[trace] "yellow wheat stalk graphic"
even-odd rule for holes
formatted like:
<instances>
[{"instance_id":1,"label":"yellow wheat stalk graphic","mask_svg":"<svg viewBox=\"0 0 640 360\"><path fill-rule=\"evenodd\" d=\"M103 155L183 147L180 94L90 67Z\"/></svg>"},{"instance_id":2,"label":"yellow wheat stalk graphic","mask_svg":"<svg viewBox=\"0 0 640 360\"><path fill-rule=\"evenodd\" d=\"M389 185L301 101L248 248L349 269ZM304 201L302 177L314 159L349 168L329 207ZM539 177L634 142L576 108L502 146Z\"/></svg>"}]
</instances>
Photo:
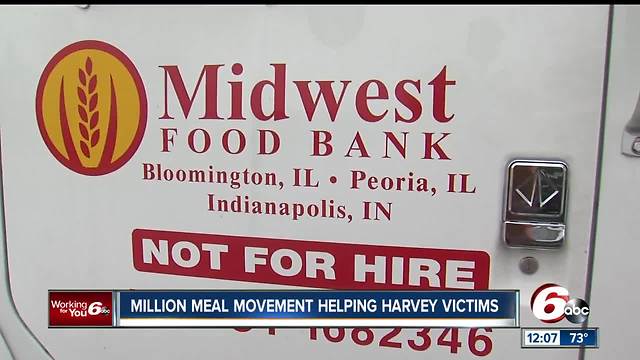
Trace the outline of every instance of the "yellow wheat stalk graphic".
<instances>
[{"instance_id":1,"label":"yellow wheat stalk graphic","mask_svg":"<svg viewBox=\"0 0 640 360\"><path fill-rule=\"evenodd\" d=\"M81 135L80 144L80 148L82 152L87 158L91 158L91 150L95 148L100 138L100 130L98 129L99 115L97 108L98 103L97 80L97 75L93 73L93 66L91 58L87 57L83 68L79 68L78 75L80 84L77 88L77 93L80 103L78 106L78 115L80 116L79 129Z\"/></svg>"}]
</instances>

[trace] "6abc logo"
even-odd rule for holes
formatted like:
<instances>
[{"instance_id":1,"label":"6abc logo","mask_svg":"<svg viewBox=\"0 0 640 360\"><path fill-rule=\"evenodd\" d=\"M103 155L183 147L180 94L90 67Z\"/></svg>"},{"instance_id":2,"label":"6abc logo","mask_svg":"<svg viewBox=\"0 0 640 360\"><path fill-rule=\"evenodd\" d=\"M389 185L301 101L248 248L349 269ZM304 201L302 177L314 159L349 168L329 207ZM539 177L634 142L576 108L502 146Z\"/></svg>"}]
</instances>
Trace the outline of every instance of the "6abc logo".
<instances>
[{"instance_id":1,"label":"6abc logo","mask_svg":"<svg viewBox=\"0 0 640 360\"><path fill-rule=\"evenodd\" d=\"M110 313L110 309L105 305L104 305L100 302L94 302L89 305L87 313L89 315L100 315L98 314L105 315L109 315Z\"/></svg>"},{"instance_id":2,"label":"6abc logo","mask_svg":"<svg viewBox=\"0 0 640 360\"><path fill-rule=\"evenodd\" d=\"M531 298L531 306L534 316L545 323L556 323L560 321L564 318L573 323L578 324L584 323L588 318L590 309L586 301L579 298L569 298L569 290L556 284L547 283L535 290Z\"/></svg>"}]
</instances>

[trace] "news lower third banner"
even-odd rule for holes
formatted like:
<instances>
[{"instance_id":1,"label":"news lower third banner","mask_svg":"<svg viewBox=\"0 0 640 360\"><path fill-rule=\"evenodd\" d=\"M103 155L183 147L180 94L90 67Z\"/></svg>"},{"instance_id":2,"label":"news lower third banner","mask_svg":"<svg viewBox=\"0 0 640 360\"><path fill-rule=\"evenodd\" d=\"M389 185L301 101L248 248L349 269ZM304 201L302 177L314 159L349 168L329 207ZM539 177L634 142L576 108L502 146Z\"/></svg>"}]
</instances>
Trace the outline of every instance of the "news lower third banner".
<instances>
[{"instance_id":1,"label":"news lower third banner","mask_svg":"<svg viewBox=\"0 0 640 360\"><path fill-rule=\"evenodd\" d=\"M519 327L519 292L514 290L450 291L377 291L291 290L275 291L231 290L155 291L118 290L114 291L49 291L49 327L243 327L494 327Z\"/></svg>"}]
</instances>

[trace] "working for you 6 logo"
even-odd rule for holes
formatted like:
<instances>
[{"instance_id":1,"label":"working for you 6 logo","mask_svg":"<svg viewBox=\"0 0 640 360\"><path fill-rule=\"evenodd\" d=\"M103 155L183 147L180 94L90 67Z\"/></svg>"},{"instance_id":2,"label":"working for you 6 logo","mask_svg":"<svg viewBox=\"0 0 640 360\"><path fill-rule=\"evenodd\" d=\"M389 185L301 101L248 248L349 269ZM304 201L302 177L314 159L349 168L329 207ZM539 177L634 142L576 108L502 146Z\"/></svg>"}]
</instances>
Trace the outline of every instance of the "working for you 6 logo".
<instances>
[{"instance_id":1,"label":"working for you 6 logo","mask_svg":"<svg viewBox=\"0 0 640 360\"><path fill-rule=\"evenodd\" d=\"M147 114L147 101L143 82L132 61L122 52L112 45L100 41L88 40L74 43L64 48L54 55L44 69L38 85L36 99L36 114L41 135L48 148L58 161L71 170L84 175L103 175L115 171L127 162L135 152L140 144L145 130Z\"/></svg>"}]
</instances>

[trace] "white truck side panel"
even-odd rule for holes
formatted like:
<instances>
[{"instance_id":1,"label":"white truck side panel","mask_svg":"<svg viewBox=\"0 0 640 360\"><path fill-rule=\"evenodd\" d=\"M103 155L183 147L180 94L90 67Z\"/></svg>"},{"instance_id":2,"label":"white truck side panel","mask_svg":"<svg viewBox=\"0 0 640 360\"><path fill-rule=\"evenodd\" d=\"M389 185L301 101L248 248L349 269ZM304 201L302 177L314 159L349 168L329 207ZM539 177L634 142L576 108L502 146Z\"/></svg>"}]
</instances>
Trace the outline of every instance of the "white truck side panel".
<instances>
[{"instance_id":1,"label":"white truck side panel","mask_svg":"<svg viewBox=\"0 0 640 360\"><path fill-rule=\"evenodd\" d=\"M589 326L601 326L601 347L598 351L588 350L585 359L621 359L633 357L638 342L637 325L640 321L640 317L633 304L638 294L638 284L637 275L640 271L640 262L637 257L640 250L638 231L638 215L640 211L640 194L637 190L640 183L640 159L623 155L620 150L621 138L625 124L629 121L637 103L640 90L640 44L637 39L640 34L640 8L636 6L615 6L614 10L605 127L597 228L590 307L592 311L589 320Z\"/></svg>"},{"instance_id":2,"label":"white truck side panel","mask_svg":"<svg viewBox=\"0 0 640 360\"><path fill-rule=\"evenodd\" d=\"M95 329L75 330L47 329L47 289L200 289L223 288L269 289L277 286L137 272L132 265L131 230L138 228L402 246L484 250L491 256L490 289L520 289L522 326L541 326L528 307L532 291L542 283L553 282L569 288L573 296L584 297L586 282L604 70L608 6L472 7L290 7L286 6L156 7L92 6L87 12L71 6L53 7L8 7L0 13L1 64L4 86L0 88L4 183L10 277L15 304L24 321L55 358L110 359L114 358L199 359L205 354L226 359L269 358L343 359L357 357L370 359L439 357L474 358L464 346L457 355L435 345L425 353L411 350L309 340L308 330L279 330L274 337L263 331L160 329ZM334 124L325 118L309 123L299 102L288 101L290 119L266 126L252 118L236 126L249 134L250 151L233 157L216 151L199 157L179 146L172 154L161 154L160 129L167 123L159 120L163 107L163 64L179 64L186 82L191 88L204 64L226 64L243 63L247 85L272 76L270 62L286 62L290 80L353 80L356 84L375 78L394 85L400 79L415 78L423 81L424 114L417 125L401 127L389 120L364 125L353 108L353 93L344 100L347 104ZM150 109L144 141L130 162L116 172L103 177L84 177L63 167L51 155L41 138L34 113L35 93L43 67L62 47L82 39L102 39L122 49L135 63L145 84ZM244 192L252 196L307 201L330 197L355 205L368 198L398 203L392 224L346 223L209 213L203 209L205 188L172 183L151 183L141 180L143 162L161 162L182 167L215 165L220 168L273 169L287 178L293 167L314 167L322 180L337 174L338 186L325 185L317 192L247 188ZM569 167L567 242L558 252L507 248L501 240L501 225L506 165L514 158L563 160ZM447 172L470 172L479 191L469 196L429 198L406 192L351 191L347 172L355 167L380 176L405 176L409 170L445 181ZM408 130L415 139L422 131L451 132L450 152L456 156L451 162L420 160L421 143L409 145L409 159L381 159L384 144L381 133ZM494 330L491 358L576 359L579 351L520 350L520 334L512 330ZM442 125L430 119L430 93L425 84L445 65L457 84L446 105L455 113L455 121ZM267 159L255 156L255 129L265 126L277 128L283 139L282 153ZM307 134L315 127L333 131L337 156L311 159ZM372 159L343 158L356 131L372 143ZM537 256L541 267L535 275L521 274L517 265L524 256ZM203 125L193 118L171 122L183 130L199 126L222 130L229 124ZM230 198L236 191L219 187L216 193ZM290 100L296 96L295 87L287 86ZM404 330L403 341L414 333Z\"/></svg>"}]
</instances>

